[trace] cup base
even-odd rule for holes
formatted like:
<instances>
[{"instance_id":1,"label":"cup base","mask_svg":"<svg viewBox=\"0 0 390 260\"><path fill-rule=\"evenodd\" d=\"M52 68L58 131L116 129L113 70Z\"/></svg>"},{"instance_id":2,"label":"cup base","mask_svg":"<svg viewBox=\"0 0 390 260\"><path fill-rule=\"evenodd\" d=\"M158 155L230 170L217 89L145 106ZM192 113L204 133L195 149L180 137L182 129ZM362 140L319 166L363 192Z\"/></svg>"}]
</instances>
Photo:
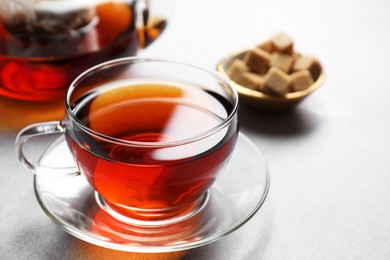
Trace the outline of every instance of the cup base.
<instances>
[{"instance_id":1,"label":"cup base","mask_svg":"<svg viewBox=\"0 0 390 260\"><path fill-rule=\"evenodd\" d=\"M111 203L106 200L97 192L95 192L95 199L100 208L117 220L132 226L149 227L154 227L171 225L189 219L196 215L204 209L208 202L210 197L209 190L205 194L200 197L194 202L179 207L164 209L152 210L148 210L137 208L119 206Z\"/></svg>"}]
</instances>

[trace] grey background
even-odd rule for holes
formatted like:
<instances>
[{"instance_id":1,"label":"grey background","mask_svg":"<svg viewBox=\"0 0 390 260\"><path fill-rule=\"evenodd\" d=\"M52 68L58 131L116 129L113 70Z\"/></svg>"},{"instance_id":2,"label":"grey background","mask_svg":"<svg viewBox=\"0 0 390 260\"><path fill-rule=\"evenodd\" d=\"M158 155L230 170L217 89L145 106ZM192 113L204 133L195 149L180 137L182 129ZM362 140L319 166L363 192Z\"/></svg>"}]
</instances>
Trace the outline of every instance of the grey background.
<instances>
[{"instance_id":1,"label":"grey background","mask_svg":"<svg viewBox=\"0 0 390 260\"><path fill-rule=\"evenodd\" d=\"M35 114L22 102L14 102L4 98L0 98L0 259L231 259L390 259L390 117L390 2L378 0L367 1L357 0L338 1L334 0L302 1L275 0L271 1L247 0L179 0L176 5L169 29L156 43L139 55L180 59L213 69L218 61L229 53L254 45L281 31L291 36L298 51L316 56L324 65L327 80L322 87L306 100L293 112L281 115L260 114L242 107L240 113L241 131L250 137L268 160L271 173L271 189L264 206L246 225L232 234L212 244L185 252L152 255L117 252L91 245L70 236L48 219L34 198L31 174L22 168L14 156L13 143L18 129L25 124L58 116L54 111L58 104L37 105ZM42 112L50 110L48 115Z\"/></svg>"}]
</instances>

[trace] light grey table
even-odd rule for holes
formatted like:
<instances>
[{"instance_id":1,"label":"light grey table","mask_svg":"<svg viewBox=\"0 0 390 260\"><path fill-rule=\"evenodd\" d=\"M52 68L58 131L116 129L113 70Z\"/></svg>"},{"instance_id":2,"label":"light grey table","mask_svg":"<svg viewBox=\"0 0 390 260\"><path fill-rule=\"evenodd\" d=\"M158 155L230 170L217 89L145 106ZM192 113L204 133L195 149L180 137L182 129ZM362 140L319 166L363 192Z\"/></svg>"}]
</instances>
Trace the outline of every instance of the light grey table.
<instances>
[{"instance_id":1,"label":"light grey table","mask_svg":"<svg viewBox=\"0 0 390 260\"><path fill-rule=\"evenodd\" d=\"M213 69L218 60L231 52L252 46L283 30L294 39L297 50L317 57L323 64L327 76L325 84L291 113L280 115L260 114L244 108L240 110L241 131L248 135L268 159L271 172L271 189L265 204L247 224L232 234L212 244L185 252L151 255L118 252L94 246L70 236L49 220L40 208L33 194L32 175L22 168L14 156L13 143L18 129L27 123L61 117L61 104L32 105L0 98L0 259L278 259L390 259L390 21L390 2L385 0L309 1L213 0L178 0L170 26L158 42L139 55L181 59Z\"/></svg>"}]
</instances>

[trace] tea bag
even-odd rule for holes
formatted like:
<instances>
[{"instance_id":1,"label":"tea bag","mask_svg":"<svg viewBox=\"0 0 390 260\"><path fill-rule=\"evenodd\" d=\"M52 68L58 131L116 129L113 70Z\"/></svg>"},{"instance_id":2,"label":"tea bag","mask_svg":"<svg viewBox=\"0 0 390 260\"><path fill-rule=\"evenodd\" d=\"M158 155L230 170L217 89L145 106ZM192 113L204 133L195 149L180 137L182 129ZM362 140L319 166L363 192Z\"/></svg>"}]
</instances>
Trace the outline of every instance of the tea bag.
<instances>
[{"instance_id":1,"label":"tea bag","mask_svg":"<svg viewBox=\"0 0 390 260\"><path fill-rule=\"evenodd\" d=\"M35 20L34 4L33 0L23 0L19 1L13 0L2 0L0 3L0 18L2 23L10 32L14 28L16 24L20 24L22 20L26 24L31 24L29 23Z\"/></svg>"},{"instance_id":2,"label":"tea bag","mask_svg":"<svg viewBox=\"0 0 390 260\"><path fill-rule=\"evenodd\" d=\"M95 24L98 22L95 18L95 8L91 0L53 0L49 1L29 0L0 0L0 18L6 33L3 48L8 55L20 57L35 57L64 56L81 54L91 50L94 46L89 38L95 28Z\"/></svg>"},{"instance_id":3,"label":"tea bag","mask_svg":"<svg viewBox=\"0 0 390 260\"><path fill-rule=\"evenodd\" d=\"M32 0L2 0L0 3L0 17L5 27L10 34L16 37L26 39L55 36L73 36L84 32L81 29L90 24L95 16L94 8L88 6L87 1L66 0L68 1L59 0L39 2L35 2Z\"/></svg>"},{"instance_id":4,"label":"tea bag","mask_svg":"<svg viewBox=\"0 0 390 260\"><path fill-rule=\"evenodd\" d=\"M75 1L63 1L50 1L45 5L37 5L36 12L36 17L35 30L42 33L49 34L69 34L67 35L83 33L84 32L83 28L87 27L93 20L95 16L95 9L91 7L84 5L76 4Z\"/></svg>"}]
</instances>

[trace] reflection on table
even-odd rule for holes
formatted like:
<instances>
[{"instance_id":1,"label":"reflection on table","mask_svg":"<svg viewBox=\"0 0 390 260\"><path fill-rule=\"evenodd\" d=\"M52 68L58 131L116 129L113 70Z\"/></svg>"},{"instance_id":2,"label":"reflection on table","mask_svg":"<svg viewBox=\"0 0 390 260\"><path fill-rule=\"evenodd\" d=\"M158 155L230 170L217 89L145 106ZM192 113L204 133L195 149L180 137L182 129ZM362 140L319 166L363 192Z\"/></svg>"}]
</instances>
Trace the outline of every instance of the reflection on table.
<instances>
[{"instance_id":1,"label":"reflection on table","mask_svg":"<svg viewBox=\"0 0 390 260\"><path fill-rule=\"evenodd\" d=\"M26 126L30 124L47 121L58 120L62 120L64 113L64 100L62 99L57 100L50 102L33 102L17 100L12 99L0 96L0 132L16 132Z\"/></svg>"}]
</instances>

